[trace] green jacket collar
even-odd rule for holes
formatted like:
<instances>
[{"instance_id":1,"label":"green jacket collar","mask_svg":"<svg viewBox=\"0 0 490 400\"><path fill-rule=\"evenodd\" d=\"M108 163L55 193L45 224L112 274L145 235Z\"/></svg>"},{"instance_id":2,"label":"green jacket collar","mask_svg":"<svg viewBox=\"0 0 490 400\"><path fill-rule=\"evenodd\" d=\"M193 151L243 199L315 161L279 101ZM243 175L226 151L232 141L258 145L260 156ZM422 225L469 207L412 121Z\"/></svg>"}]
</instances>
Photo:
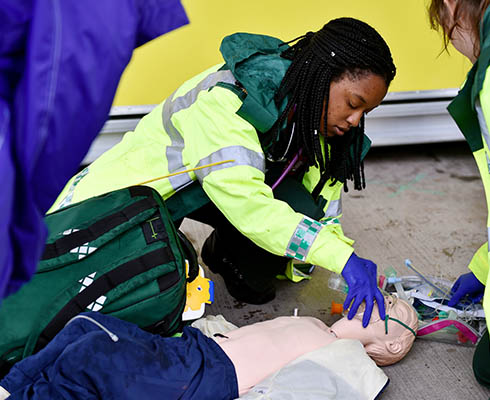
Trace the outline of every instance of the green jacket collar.
<instances>
[{"instance_id":1,"label":"green jacket collar","mask_svg":"<svg viewBox=\"0 0 490 400\"><path fill-rule=\"evenodd\" d=\"M226 63L226 67L230 69L234 76L246 90L247 94L237 114L249 122L260 132L264 133L272 128L287 104L287 100L278 108L275 103L274 97L289 66L291 61L283 58L279 55L289 46L280 40L271 36L245 33L236 33L224 38L219 48ZM371 144L370 140L365 134L362 155L362 159L367 153Z\"/></svg>"},{"instance_id":2,"label":"green jacket collar","mask_svg":"<svg viewBox=\"0 0 490 400\"><path fill-rule=\"evenodd\" d=\"M486 11L480 29L480 56L469 72L465 84L458 94L448 106L448 110L465 137L470 147L473 152L481 149L483 145L480 128L476 112L475 105L483 86L486 75L487 69L490 63L490 6Z\"/></svg>"},{"instance_id":3,"label":"green jacket collar","mask_svg":"<svg viewBox=\"0 0 490 400\"><path fill-rule=\"evenodd\" d=\"M274 101L274 96L291 62L281 57L280 53L288 47L280 40L270 36L245 33L236 33L224 38L221 44L220 49L227 66L247 91L247 95L244 100L242 106L237 113L252 124L260 132L267 132L277 120L281 111L277 107Z\"/></svg>"}]
</instances>

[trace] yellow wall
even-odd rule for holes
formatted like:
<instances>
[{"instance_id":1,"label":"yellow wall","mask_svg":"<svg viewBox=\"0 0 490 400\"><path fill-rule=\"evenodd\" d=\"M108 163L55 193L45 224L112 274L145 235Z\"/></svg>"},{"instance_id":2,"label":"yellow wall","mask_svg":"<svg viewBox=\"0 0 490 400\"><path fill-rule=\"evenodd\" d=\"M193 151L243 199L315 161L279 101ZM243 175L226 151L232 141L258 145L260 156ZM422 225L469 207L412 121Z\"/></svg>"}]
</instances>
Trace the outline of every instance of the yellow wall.
<instances>
[{"instance_id":1,"label":"yellow wall","mask_svg":"<svg viewBox=\"0 0 490 400\"><path fill-rule=\"evenodd\" d=\"M113 105L137 105L158 103L166 97L182 82L211 65L220 62L219 44L224 36L239 31L268 34L287 41L303 34L308 30L317 31L330 19L345 16L354 17L365 21L377 29L390 46L398 72L389 91L427 90L459 87L470 64L451 47L450 54L442 53L442 39L438 32L430 30L426 13L427 0L344 0L182 0L191 23L154 40L135 50L132 60L124 73Z\"/></svg>"}]
</instances>

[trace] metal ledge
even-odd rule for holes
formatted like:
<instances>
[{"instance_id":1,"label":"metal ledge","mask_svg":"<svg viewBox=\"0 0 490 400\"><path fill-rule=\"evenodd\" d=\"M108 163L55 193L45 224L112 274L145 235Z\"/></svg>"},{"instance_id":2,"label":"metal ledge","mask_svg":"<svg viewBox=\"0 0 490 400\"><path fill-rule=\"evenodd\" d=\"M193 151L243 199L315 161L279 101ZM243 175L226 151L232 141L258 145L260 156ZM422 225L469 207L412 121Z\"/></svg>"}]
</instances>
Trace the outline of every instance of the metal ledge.
<instances>
[{"instance_id":1,"label":"metal ledge","mask_svg":"<svg viewBox=\"0 0 490 400\"><path fill-rule=\"evenodd\" d=\"M457 141L462 141L464 138L446 110L448 104L457 93L458 89L442 89L442 90L395 92L388 93L381 105L366 116L366 133L370 138L374 146L383 146L430 143ZM125 132L133 130L141 118L152 110L156 105L113 107L107 121L84 159L83 164L91 163L101 154L119 142Z\"/></svg>"},{"instance_id":2,"label":"metal ledge","mask_svg":"<svg viewBox=\"0 0 490 400\"><path fill-rule=\"evenodd\" d=\"M383 104L366 116L366 133L372 141L374 146L381 146L415 144L443 142L465 140L459 129L448 113L446 108L451 100L409 103Z\"/></svg>"},{"instance_id":3,"label":"metal ledge","mask_svg":"<svg viewBox=\"0 0 490 400\"><path fill-rule=\"evenodd\" d=\"M408 101L431 101L439 99L451 99L456 96L458 92L458 88L446 88L448 89L430 90L408 91L393 92L389 92L385 97L382 104L387 103L393 102Z\"/></svg>"}]
</instances>

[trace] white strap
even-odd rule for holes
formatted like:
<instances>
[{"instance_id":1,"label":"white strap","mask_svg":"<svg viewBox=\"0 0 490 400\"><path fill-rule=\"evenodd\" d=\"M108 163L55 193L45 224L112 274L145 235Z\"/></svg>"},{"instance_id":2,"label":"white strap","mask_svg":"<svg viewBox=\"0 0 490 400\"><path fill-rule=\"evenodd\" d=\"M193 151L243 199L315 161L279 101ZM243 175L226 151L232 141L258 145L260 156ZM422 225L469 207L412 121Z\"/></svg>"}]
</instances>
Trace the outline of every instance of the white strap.
<instances>
[{"instance_id":1,"label":"white strap","mask_svg":"<svg viewBox=\"0 0 490 400\"><path fill-rule=\"evenodd\" d=\"M0 387L0 400L4 400L8 398L9 396L10 398L10 393L7 391L1 386Z\"/></svg>"}]
</instances>

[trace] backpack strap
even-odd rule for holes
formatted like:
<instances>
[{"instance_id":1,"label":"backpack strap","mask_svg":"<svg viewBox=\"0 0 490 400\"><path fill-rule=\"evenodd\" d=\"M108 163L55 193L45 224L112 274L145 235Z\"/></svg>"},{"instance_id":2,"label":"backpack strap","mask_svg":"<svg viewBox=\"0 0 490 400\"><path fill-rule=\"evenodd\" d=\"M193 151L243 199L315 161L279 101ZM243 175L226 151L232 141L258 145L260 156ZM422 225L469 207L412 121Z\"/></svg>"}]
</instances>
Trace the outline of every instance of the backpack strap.
<instances>
[{"instance_id":1,"label":"backpack strap","mask_svg":"<svg viewBox=\"0 0 490 400\"><path fill-rule=\"evenodd\" d=\"M90 304L109 291L122 283L127 281L140 274L150 270L157 266L175 260L174 256L169 247L164 247L147 253L140 257L125 263L101 276L85 289L72 298L53 318L40 334L34 349L34 353L45 347L64 326L73 317L84 311ZM167 288L178 282L180 278L179 272L175 270L163 276L166 278L159 281L160 289L163 284Z\"/></svg>"},{"instance_id":2,"label":"backpack strap","mask_svg":"<svg viewBox=\"0 0 490 400\"><path fill-rule=\"evenodd\" d=\"M144 330L151 333L161 335L168 335L170 327L171 321L175 320L178 314L182 314L185 307L186 300L186 296L183 296L178 306L169 314L163 319L151 325L141 328ZM181 332L183 328L187 323L180 318L178 326L173 330L176 332Z\"/></svg>"},{"instance_id":3,"label":"backpack strap","mask_svg":"<svg viewBox=\"0 0 490 400\"><path fill-rule=\"evenodd\" d=\"M198 260L197 254L192 244L182 231L178 228L177 233L185 255L189 263L189 268L187 282L191 282L197 277L199 273L199 269Z\"/></svg>"},{"instance_id":4,"label":"backpack strap","mask_svg":"<svg viewBox=\"0 0 490 400\"><path fill-rule=\"evenodd\" d=\"M86 243L94 240L122 224L127 222L144 211L159 206L153 197L147 197L126 207L119 211L101 219L84 229L77 231L59 239L52 243L46 244L42 258L44 260L55 258L67 253L74 248L81 246Z\"/></svg>"}]
</instances>

